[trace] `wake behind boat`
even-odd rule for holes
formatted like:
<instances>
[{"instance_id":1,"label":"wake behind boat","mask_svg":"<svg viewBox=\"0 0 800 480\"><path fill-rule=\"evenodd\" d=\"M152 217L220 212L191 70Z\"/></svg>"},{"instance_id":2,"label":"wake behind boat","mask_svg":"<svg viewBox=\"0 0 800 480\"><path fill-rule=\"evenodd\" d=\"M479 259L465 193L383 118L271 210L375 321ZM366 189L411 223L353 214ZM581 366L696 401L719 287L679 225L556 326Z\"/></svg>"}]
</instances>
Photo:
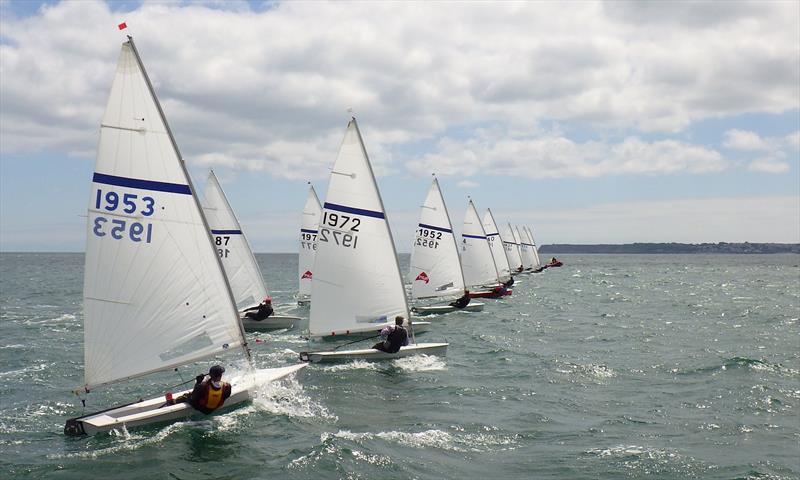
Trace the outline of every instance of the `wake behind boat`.
<instances>
[{"instance_id":1,"label":"wake behind boat","mask_svg":"<svg viewBox=\"0 0 800 480\"><path fill-rule=\"evenodd\" d=\"M310 337L349 335L367 332L374 333L392 324L398 316L409 322L409 311L394 244L383 204L355 117L349 123L330 176L328 191L319 228L309 323ZM303 352L300 357L302 361L347 360L354 350L337 350L324 352ZM434 352L444 356L447 344L414 344L406 353L419 353ZM376 349L366 349L370 352L359 353L359 358L382 359L388 355Z\"/></svg>"},{"instance_id":2,"label":"wake behind boat","mask_svg":"<svg viewBox=\"0 0 800 480\"><path fill-rule=\"evenodd\" d=\"M84 347L85 383L82 390L88 393L98 387L175 368L226 353L241 353L251 370L250 356L229 285L210 235L209 228L181 156L132 39L128 37L121 49L116 74L102 122L90 203L87 218L87 238L84 275ZM174 420L194 410L184 404L176 408L156 409L165 400L160 397L71 419L65 425L65 435L91 434L120 426L137 426ZM223 402L229 408L246 401L260 383L284 377L300 369L303 365L269 370L238 386L235 395Z\"/></svg>"}]
</instances>

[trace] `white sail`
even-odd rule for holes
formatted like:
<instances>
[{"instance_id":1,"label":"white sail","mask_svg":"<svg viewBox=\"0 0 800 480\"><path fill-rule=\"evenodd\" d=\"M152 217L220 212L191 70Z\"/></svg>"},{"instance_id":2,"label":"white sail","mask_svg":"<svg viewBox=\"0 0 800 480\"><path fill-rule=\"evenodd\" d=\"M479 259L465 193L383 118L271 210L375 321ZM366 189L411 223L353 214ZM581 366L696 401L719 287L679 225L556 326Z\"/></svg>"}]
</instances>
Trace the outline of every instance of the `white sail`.
<instances>
[{"instance_id":1,"label":"white sail","mask_svg":"<svg viewBox=\"0 0 800 480\"><path fill-rule=\"evenodd\" d=\"M211 241L205 220L179 153L132 41L123 44L113 85L102 121L98 151L88 211L84 285L85 381L88 388L181 365L214 355L244 344L244 338L228 284Z\"/></svg>"},{"instance_id":2,"label":"white sail","mask_svg":"<svg viewBox=\"0 0 800 480\"><path fill-rule=\"evenodd\" d=\"M513 230L509 222L507 223L504 232L501 237L509 261L509 265L512 272L519 272L522 268L522 261L518 244L517 243L513 234Z\"/></svg>"},{"instance_id":3,"label":"white sail","mask_svg":"<svg viewBox=\"0 0 800 480\"><path fill-rule=\"evenodd\" d=\"M322 215L322 209L317 195L313 187L309 183L309 190L306 202L303 211L301 222L298 268L299 288L298 299L307 300L311 294L311 287L313 275L313 269L317 247L318 226Z\"/></svg>"},{"instance_id":4,"label":"white sail","mask_svg":"<svg viewBox=\"0 0 800 480\"><path fill-rule=\"evenodd\" d=\"M491 249L500 281L504 283L508 282L511 277L509 261L497 226L490 209L487 209L483 219L483 226L486 233L487 241Z\"/></svg>"},{"instance_id":5,"label":"white sail","mask_svg":"<svg viewBox=\"0 0 800 480\"><path fill-rule=\"evenodd\" d=\"M240 311L257 305L269 294L256 260L238 221L213 171L210 171L204 194L204 210L217 253L220 259L232 290L236 307Z\"/></svg>"},{"instance_id":6,"label":"white sail","mask_svg":"<svg viewBox=\"0 0 800 480\"><path fill-rule=\"evenodd\" d=\"M533 255L530 249L530 246L527 242L527 237L523 238L523 237L519 230L519 227L514 227L514 237L520 248L520 253L522 261L523 269L528 270L534 268L534 264Z\"/></svg>"},{"instance_id":7,"label":"white sail","mask_svg":"<svg viewBox=\"0 0 800 480\"><path fill-rule=\"evenodd\" d=\"M457 243L454 236L450 219L437 179L434 179L421 210L410 261L410 277L412 298L416 299L460 296L464 294L464 280L460 262Z\"/></svg>"},{"instance_id":8,"label":"white sail","mask_svg":"<svg viewBox=\"0 0 800 480\"><path fill-rule=\"evenodd\" d=\"M495 264L492 253L486 238L486 234L473 202L469 200L462 231L462 246L461 259L465 282L467 289L471 290L475 287L497 285L499 276Z\"/></svg>"},{"instance_id":9,"label":"white sail","mask_svg":"<svg viewBox=\"0 0 800 480\"><path fill-rule=\"evenodd\" d=\"M532 231L529 227L525 226L524 228L527 234L529 242L531 245L532 252L534 257L534 267L541 266L541 261L538 252L538 248L535 242Z\"/></svg>"},{"instance_id":10,"label":"white sail","mask_svg":"<svg viewBox=\"0 0 800 480\"><path fill-rule=\"evenodd\" d=\"M317 252L314 266L309 331L312 336L353 333L379 329L392 322L397 314L408 318L408 306L391 233L383 205L372 170L356 121L352 119L349 123L331 174L328 190L319 227Z\"/></svg>"}]
</instances>

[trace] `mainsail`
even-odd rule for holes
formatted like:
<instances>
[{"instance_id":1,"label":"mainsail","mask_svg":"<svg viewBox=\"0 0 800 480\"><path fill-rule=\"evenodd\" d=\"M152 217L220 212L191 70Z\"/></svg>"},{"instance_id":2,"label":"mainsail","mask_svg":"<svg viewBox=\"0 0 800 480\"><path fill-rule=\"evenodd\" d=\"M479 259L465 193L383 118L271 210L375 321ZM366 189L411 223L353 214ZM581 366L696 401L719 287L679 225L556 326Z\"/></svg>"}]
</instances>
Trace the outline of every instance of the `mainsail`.
<instances>
[{"instance_id":1,"label":"mainsail","mask_svg":"<svg viewBox=\"0 0 800 480\"><path fill-rule=\"evenodd\" d=\"M317 249L318 226L322 215L322 209L317 195L313 187L309 183L309 190L306 202L303 211L301 222L298 268L299 288L298 299L307 300L310 296L312 283L314 262Z\"/></svg>"},{"instance_id":2,"label":"mainsail","mask_svg":"<svg viewBox=\"0 0 800 480\"><path fill-rule=\"evenodd\" d=\"M331 174L322 218L319 226L317 252L314 266L309 331L312 336L352 333L379 329L392 322L396 315L408 316L408 308L394 244L382 201L366 151L354 117L349 123Z\"/></svg>"},{"instance_id":3,"label":"mainsail","mask_svg":"<svg viewBox=\"0 0 800 480\"><path fill-rule=\"evenodd\" d=\"M467 289L471 290L475 287L497 285L499 276L492 253L486 238L486 234L473 202L470 198L465 216L462 232L462 248L461 259L465 282Z\"/></svg>"},{"instance_id":4,"label":"mainsail","mask_svg":"<svg viewBox=\"0 0 800 480\"><path fill-rule=\"evenodd\" d=\"M541 261L538 253L538 249L532 234L532 230L528 227L524 225L524 229L527 235L531 248L534 258L534 267L537 267L541 265Z\"/></svg>"},{"instance_id":5,"label":"mainsail","mask_svg":"<svg viewBox=\"0 0 800 480\"><path fill-rule=\"evenodd\" d=\"M460 296L464 294L464 280L458 252L458 247L454 236L450 219L437 179L434 179L421 210L411 255L410 268L411 294L414 299L432 298Z\"/></svg>"},{"instance_id":6,"label":"mainsail","mask_svg":"<svg viewBox=\"0 0 800 480\"><path fill-rule=\"evenodd\" d=\"M509 261L509 265L512 272L517 272L522 270L522 261L518 244L517 243L513 234L513 230L509 222L507 223L504 232L501 237Z\"/></svg>"},{"instance_id":7,"label":"mainsail","mask_svg":"<svg viewBox=\"0 0 800 480\"><path fill-rule=\"evenodd\" d=\"M210 238L207 225L179 152L132 40L123 44L115 77L101 126L99 145L88 210L84 284L85 382L88 388L182 365L224 352L240 346L244 349L245 342L229 286Z\"/></svg>"},{"instance_id":8,"label":"mainsail","mask_svg":"<svg viewBox=\"0 0 800 480\"><path fill-rule=\"evenodd\" d=\"M515 240L519 246L520 250L520 254L522 261L523 269L528 270L534 268L534 258L532 253L530 249L530 246L527 242L527 237L523 237L520 232L518 227L514 227L513 233Z\"/></svg>"},{"instance_id":9,"label":"mainsail","mask_svg":"<svg viewBox=\"0 0 800 480\"><path fill-rule=\"evenodd\" d=\"M268 292L256 260L238 221L224 193L214 172L210 170L204 196L205 200L204 209L214 244L233 292L236 308L240 311L257 305L267 296Z\"/></svg>"},{"instance_id":10,"label":"mainsail","mask_svg":"<svg viewBox=\"0 0 800 480\"><path fill-rule=\"evenodd\" d=\"M511 277L509 261L497 226L490 209L487 209L483 219L483 226L486 233L487 241L492 251L493 258L498 272L499 280L503 283L508 282Z\"/></svg>"}]
</instances>

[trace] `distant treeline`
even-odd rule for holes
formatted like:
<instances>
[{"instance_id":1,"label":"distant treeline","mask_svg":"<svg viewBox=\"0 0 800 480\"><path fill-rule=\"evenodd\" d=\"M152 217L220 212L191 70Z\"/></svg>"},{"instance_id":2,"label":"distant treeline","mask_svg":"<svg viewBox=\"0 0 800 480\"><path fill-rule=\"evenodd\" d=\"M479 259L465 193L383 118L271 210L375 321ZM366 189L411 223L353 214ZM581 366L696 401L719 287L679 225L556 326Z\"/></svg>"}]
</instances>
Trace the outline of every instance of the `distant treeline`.
<instances>
[{"instance_id":1,"label":"distant treeline","mask_svg":"<svg viewBox=\"0 0 800 480\"><path fill-rule=\"evenodd\" d=\"M681 243L644 243L622 244L593 244L589 245L571 244L557 244L543 245L539 247L539 252L547 254L556 253L590 254L594 253L611 254L715 254L764 254L793 253L800 254L800 244L772 243L733 243L722 242L718 243L685 244Z\"/></svg>"}]
</instances>

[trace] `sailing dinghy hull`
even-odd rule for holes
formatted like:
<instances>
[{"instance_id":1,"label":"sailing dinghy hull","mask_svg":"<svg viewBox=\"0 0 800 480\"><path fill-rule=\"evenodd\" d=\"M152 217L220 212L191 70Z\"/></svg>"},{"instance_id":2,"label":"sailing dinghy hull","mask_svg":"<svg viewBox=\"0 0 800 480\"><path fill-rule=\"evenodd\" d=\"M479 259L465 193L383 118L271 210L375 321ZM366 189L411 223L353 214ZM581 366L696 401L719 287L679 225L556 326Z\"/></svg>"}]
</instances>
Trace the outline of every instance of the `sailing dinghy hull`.
<instances>
[{"instance_id":1,"label":"sailing dinghy hull","mask_svg":"<svg viewBox=\"0 0 800 480\"><path fill-rule=\"evenodd\" d=\"M459 309L450 305L423 306L413 307L412 309L412 313L418 316L441 314L451 313L452 312L457 311L478 312L483 311L485 304L476 302L468 304L465 308ZM415 332L417 328L415 322Z\"/></svg>"},{"instance_id":2,"label":"sailing dinghy hull","mask_svg":"<svg viewBox=\"0 0 800 480\"><path fill-rule=\"evenodd\" d=\"M356 360L373 361L388 360L422 354L444 357L449 343L420 343L402 347L400 351L396 353L387 353L372 348L366 349L338 351L301 352L300 357L301 361L313 363L329 363Z\"/></svg>"},{"instance_id":3,"label":"sailing dinghy hull","mask_svg":"<svg viewBox=\"0 0 800 480\"><path fill-rule=\"evenodd\" d=\"M346 339L353 338L366 338L377 337L380 333L381 329L375 329L377 330L372 330L357 332L346 332L333 335L319 336L311 336L311 338L325 341ZM426 321L414 321L412 326L414 334L424 333L428 331L431 323Z\"/></svg>"},{"instance_id":4,"label":"sailing dinghy hull","mask_svg":"<svg viewBox=\"0 0 800 480\"><path fill-rule=\"evenodd\" d=\"M505 291L499 292L493 290L481 291L470 291L469 294L470 298L501 298L505 296L510 296L514 292L510 289L506 289Z\"/></svg>"},{"instance_id":5,"label":"sailing dinghy hull","mask_svg":"<svg viewBox=\"0 0 800 480\"><path fill-rule=\"evenodd\" d=\"M73 436L92 435L118 428L132 428L176 421L205 415L191 407L188 403L180 403L173 405L166 405L163 395L149 400L144 400L79 417L67 420L64 430L65 434ZM253 398L258 388L266 384L286 377L306 367L307 363L285 367L256 370L254 375L248 375L242 378L235 379L231 382L232 386L231 396L226 400L223 406L214 413L227 411ZM191 389L175 393L175 398L185 393L191 393Z\"/></svg>"},{"instance_id":6,"label":"sailing dinghy hull","mask_svg":"<svg viewBox=\"0 0 800 480\"><path fill-rule=\"evenodd\" d=\"M294 324L302 320L302 317L277 315L273 315L263 320L256 320L246 317L241 317L242 324L246 332L260 332L278 329L288 329L292 328Z\"/></svg>"}]
</instances>

